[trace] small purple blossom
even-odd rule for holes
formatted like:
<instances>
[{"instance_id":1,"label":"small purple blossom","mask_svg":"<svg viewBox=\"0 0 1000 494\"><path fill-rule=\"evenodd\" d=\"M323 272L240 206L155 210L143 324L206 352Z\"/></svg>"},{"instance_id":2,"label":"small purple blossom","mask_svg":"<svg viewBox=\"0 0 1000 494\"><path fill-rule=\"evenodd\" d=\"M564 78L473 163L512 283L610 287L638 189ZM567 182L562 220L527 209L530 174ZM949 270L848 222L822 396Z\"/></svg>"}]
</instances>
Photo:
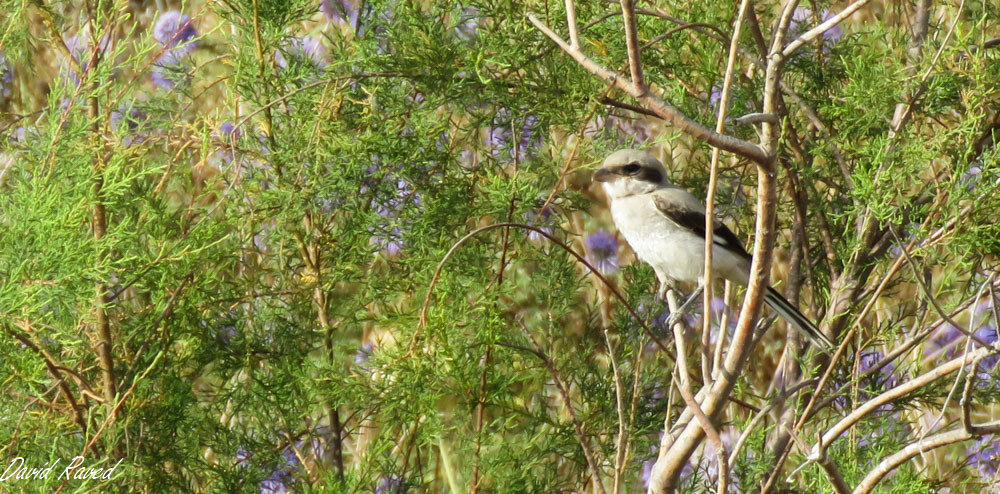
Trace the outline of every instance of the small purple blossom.
<instances>
[{"instance_id":1,"label":"small purple blossom","mask_svg":"<svg viewBox=\"0 0 1000 494\"><path fill-rule=\"evenodd\" d=\"M927 346L924 351L929 356L943 353L946 359L954 355L955 351L954 344L962 334L960 330L949 323L944 325L932 334L927 343Z\"/></svg>"},{"instance_id":2,"label":"small purple blossom","mask_svg":"<svg viewBox=\"0 0 1000 494\"><path fill-rule=\"evenodd\" d=\"M153 37L167 49L179 56L185 55L197 45L195 39L198 34L190 17L172 9L160 15L153 28Z\"/></svg>"},{"instance_id":3,"label":"small purple blossom","mask_svg":"<svg viewBox=\"0 0 1000 494\"><path fill-rule=\"evenodd\" d=\"M370 342L364 342L356 353L354 358L355 364L365 369L374 349L374 345Z\"/></svg>"},{"instance_id":4,"label":"small purple blossom","mask_svg":"<svg viewBox=\"0 0 1000 494\"><path fill-rule=\"evenodd\" d=\"M490 126L486 130L486 135L484 142L493 156L500 157L502 152L507 151L511 159L523 160L532 156L534 151L542 144L543 138L537 131L537 127L540 122L536 116L529 114L520 121L512 115L508 109L502 107L495 115ZM514 128L518 129L516 143Z\"/></svg>"},{"instance_id":5,"label":"small purple blossom","mask_svg":"<svg viewBox=\"0 0 1000 494\"><path fill-rule=\"evenodd\" d=\"M375 494L405 494L409 492L408 489L407 484L403 478L396 475L388 475L380 478L374 490Z\"/></svg>"},{"instance_id":6,"label":"small purple blossom","mask_svg":"<svg viewBox=\"0 0 1000 494\"><path fill-rule=\"evenodd\" d=\"M272 475L259 484L259 490L260 494L284 494L288 492L295 492L291 488L296 482L295 475L301 468L298 458L290 448L286 448L279 459L278 464L273 471Z\"/></svg>"},{"instance_id":7,"label":"small purple blossom","mask_svg":"<svg viewBox=\"0 0 1000 494\"><path fill-rule=\"evenodd\" d=\"M990 434L980 438L969 447L967 452L969 456L970 465L976 468L979 473L983 478L992 480L996 477L1000 463L1000 436Z\"/></svg>"},{"instance_id":8,"label":"small purple blossom","mask_svg":"<svg viewBox=\"0 0 1000 494\"><path fill-rule=\"evenodd\" d=\"M794 38L800 36L812 28L813 16L811 9L803 7L795 8L789 27L789 38ZM824 40L834 42L839 41L843 33L840 23L824 32L822 36ZM832 12L825 9L821 13L821 22L824 22L835 16Z\"/></svg>"},{"instance_id":9,"label":"small purple blossom","mask_svg":"<svg viewBox=\"0 0 1000 494\"><path fill-rule=\"evenodd\" d=\"M330 23L347 24L352 27L357 25L359 14L358 4L357 0L320 0L319 5L319 10Z\"/></svg>"},{"instance_id":10,"label":"small purple blossom","mask_svg":"<svg viewBox=\"0 0 1000 494\"><path fill-rule=\"evenodd\" d=\"M69 52L79 65L78 69L83 73L88 71L91 60L94 55L92 49L89 45L89 39L87 33L81 33L63 40ZM66 79L77 85L81 84L77 68L72 67L72 62L63 59L61 63L60 74ZM99 44L98 49L102 54L108 50L109 46L109 37L103 37Z\"/></svg>"},{"instance_id":11,"label":"small purple blossom","mask_svg":"<svg viewBox=\"0 0 1000 494\"><path fill-rule=\"evenodd\" d=\"M476 36L476 32L479 26L479 10L473 7L469 7L462 10L454 29L455 36L462 41L468 41L473 40Z\"/></svg>"},{"instance_id":12,"label":"small purple blossom","mask_svg":"<svg viewBox=\"0 0 1000 494\"><path fill-rule=\"evenodd\" d=\"M274 57L275 61L281 68L286 69L290 68L295 69L305 68L315 70L321 69L327 65L325 54L325 50L319 39L308 36L289 39L285 47L275 52Z\"/></svg>"},{"instance_id":13,"label":"small purple blossom","mask_svg":"<svg viewBox=\"0 0 1000 494\"><path fill-rule=\"evenodd\" d=\"M617 254L617 238L612 234L605 230L600 230L586 237L585 243L587 250L587 260L603 274L607 275L615 272L619 269Z\"/></svg>"},{"instance_id":14,"label":"small purple blossom","mask_svg":"<svg viewBox=\"0 0 1000 494\"><path fill-rule=\"evenodd\" d=\"M895 366L890 362L883 366L875 373L865 378L863 382L872 392L881 392L892 388L898 385L902 382L902 378L896 374ZM861 353L858 364L858 369L859 373L865 372L877 365L884 357L883 352L876 350L869 350Z\"/></svg>"},{"instance_id":15,"label":"small purple blossom","mask_svg":"<svg viewBox=\"0 0 1000 494\"><path fill-rule=\"evenodd\" d=\"M986 357L979 361L977 369L978 386L982 388L997 386L1000 381L997 379L998 375L998 364L1000 364L1000 354L994 354ZM994 346L998 340L998 335L997 328L993 326L992 322L985 325L973 333L978 339Z\"/></svg>"},{"instance_id":16,"label":"small purple blossom","mask_svg":"<svg viewBox=\"0 0 1000 494\"><path fill-rule=\"evenodd\" d=\"M538 207L525 213L525 219L527 224L539 229L547 234L551 235L554 231L555 222L553 217L551 208L543 206L544 201L539 201ZM531 230L527 235L530 240L535 241L541 241L546 240L545 236L535 231Z\"/></svg>"},{"instance_id":17,"label":"small purple blossom","mask_svg":"<svg viewBox=\"0 0 1000 494\"><path fill-rule=\"evenodd\" d=\"M377 226L372 228L371 244L377 247L377 250L385 253L392 257L399 255L404 247L403 230L400 225L401 217L404 209L411 205L419 206L421 202L420 196L409 182L391 172L386 174L380 179L371 178L364 181L359 192L373 195L372 202L373 210L384 220ZM373 175L381 168L376 164L369 167L366 174ZM395 184L394 191L386 195L387 184Z\"/></svg>"},{"instance_id":18,"label":"small purple blossom","mask_svg":"<svg viewBox=\"0 0 1000 494\"><path fill-rule=\"evenodd\" d=\"M156 85L169 90L179 83L186 83L190 78L187 68L180 58L181 55L168 50L161 55L154 64L152 69L151 78Z\"/></svg>"},{"instance_id":19,"label":"small purple blossom","mask_svg":"<svg viewBox=\"0 0 1000 494\"><path fill-rule=\"evenodd\" d=\"M143 142L145 138L139 131L143 125L149 119L148 115L140 110L130 103L123 102L119 106L118 110L112 111L110 118L110 124L112 129L117 133L122 136L122 143L127 146Z\"/></svg>"},{"instance_id":20,"label":"small purple blossom","mask_svg":"<svg viewBox=\"0 0 1000 494\"><path fill-rule=\"evenodd\" d=\"M840 40L843 33L842 29L841 24L837 24L837 25L823 33L823 38L828 41L835 42ZM834 14L828 10L824 10L822 17L823 22L825 22L834 16Z\"/></svg>"},{"instance_id":21,"label":"small purple blossom","mask_svg":"<svg viewBox=\"0 0 1000 494\"><path fill-rule=\"evenodd\" d=\"M216 138L217 138L227 143L232 139L238 140L242 134L242 130L236 127L232 121L226 121L220 125L216 133Z\"/></svg>"},{"instance_id":22,"label":"small purple blossom","mask_svg":"<svg viewBox=\"0 0 1000 494\"><path fill-rule=\"evenodd\" d=\"M717 86L713 86L709 94L708 100L709 102L709 106L714 109L717 109L719 101L721 100L722 94L721 88Z\"/></svg>"},{"instance_id":23,"label":"small purple blossom","mask_svg":"<svg viewBox=\"0 0 1000 494\"><path fill-rule=\"evenodd\" d=\"M0 98L6 99L12 95L11 89L14 76L14 68L12 63L2 54L0 54Z\"/></svg>"}]
</instances>

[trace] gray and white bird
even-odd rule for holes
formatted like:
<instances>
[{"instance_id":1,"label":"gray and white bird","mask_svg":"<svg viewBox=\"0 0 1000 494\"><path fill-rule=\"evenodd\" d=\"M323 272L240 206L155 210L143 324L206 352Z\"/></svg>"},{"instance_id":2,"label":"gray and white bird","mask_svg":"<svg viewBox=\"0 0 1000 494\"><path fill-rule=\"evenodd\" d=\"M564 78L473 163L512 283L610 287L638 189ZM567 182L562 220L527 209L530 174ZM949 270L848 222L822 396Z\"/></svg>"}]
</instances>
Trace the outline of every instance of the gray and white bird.
<instances>
[{"instance_id":1,"label":"gray and white bird","mask_svg":"<svg viewBox=\"0 0 1000 494\"><path fill-rule=\"evenodd\" d=\"M602 167L593 174L593 180L601 183L608 197L613 220L639 259L652 267L660 284L659 295L662 299L672 280L683 282L696 282L703 287L705 259L705 207L698 199L684 189L669 183L663 165L654 157L642 150L624 149L615 152L606 158ZM748 284L752 258L736 235L721 222L715 219L713 232L712 271L714 277L724 279L744 286ZM821 348L830 348L834 345L812 322L772 287L768 287L763 300L774 310Z\"/></svg>"}]
</instances>

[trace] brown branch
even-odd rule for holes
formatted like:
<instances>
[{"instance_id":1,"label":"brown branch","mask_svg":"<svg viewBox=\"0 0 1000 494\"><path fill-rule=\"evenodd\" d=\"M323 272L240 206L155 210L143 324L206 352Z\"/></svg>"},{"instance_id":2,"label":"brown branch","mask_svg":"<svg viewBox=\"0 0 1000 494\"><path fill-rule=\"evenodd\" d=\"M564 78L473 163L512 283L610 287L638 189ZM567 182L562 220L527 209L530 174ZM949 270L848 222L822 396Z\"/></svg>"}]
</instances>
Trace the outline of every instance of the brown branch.
<instances>
[{"instance_id":1,"label":"brown branch","mask_svg":"<svg viewBox=\"0 0 1000 494\"><path fill-rule=\"evenodd\" d=\"M712 378L710 367L710 343L709 339L711 332L711 303L713 294L712 285L712 259L715 242L712 235L705 235L704 249L704 275L703 308L702 343L702 365L705 383L710 383ZM737 16L734 22L723 85L720 96L715 132L723 133L738 49L738 43L745 15L749 4L749 0L741 0ZM710 163L709 180L706 196L705 227L705 232L712 232L715 228L714 208L715 204L715 195L718 179L718 168L721 150L717 147L713 147ZM720 470L720 483L724 476ZM720 484L720 492L724 492Z\"/></svg>"},{"instance_id":2,"label":"brown branch","mask_svg":"<svg viewBox=\"0 0 1000 494\"><path fill-rule=\"evenodd\" d=\"M609 97L605 95L600 95L595 99L599 102L606 105L615 107L652 117L662 119L663 117L654 112L641 107L622 102Z\"/></svg>"},{"instance_id":3,"label":"brown branch","mask_svg":"<svg viewBox=\"0 0 1000 494\"><path fill-rule=\"evenodd\" d=\"M856 1L844 9L844 10L803 34L797 39L788 44L782 52L783 57L788 57L793 54L796 50L834 27L848 17L852 15L858 10L869 2L869 0L856 0Z\"/></svg>"},{"instance_id":4,"label":"brown branch","mask_svg":"<svg viewBox=\"0 0 1000 494\"><path fill-rule=\"evenodd\" d=\"M575 10L575 5L573 0L565 0L566 15L567 17L569 33L570 34L571 46L576 47L580 46L577 22L577 18Z\"/></svg>"},{"instance_id":5,"label":"brown branch","mask_svg":"<svg viewBox=\"0 0 1000 494\"><path fill-rule=\"evenodd\" d=\"M583 67L607 83L629 94L662 118L670 122L681 131L709 144L745 157L759 163L769 162L770 157L758 146L738 138L713 131L683 114L680 110L652 93L644 86L638 87L629 80L604 67L588 57L580 50L572 47L533 15L529 13L528 18L533 24Z\"/></svg>"},{"instance_id":6,"label":"brown branch","mask_svg":"<svg viewBox=\"0 0 1000 494\"><path fill-rule=\"evenodd\" d=\"M940 447L972 439L974 436L961 427L950 431L936 434L913 442L904 447L899 451L882 459L877 466L866 475L853 491L856 494L867 494L887 475L904 463L916 456ZM1000 421L996 425L1000 428Z\"/></svg>"},{"instance_id":7,"label":"brown branch","mask_svg":"<svg viewBox=\"0 0 1000 494\"><path fill-rule=\"evenodd\" d=\"M607 330L604 330L603 333L607 346L609 359L612 368L615 388L616 410L618 417L618 434L616 439L615 452L614 471L612 491L616 493L621 492L621 482L625 467L630 421L627 421L625 413L623 400L624 388L619 367L614 354L614 346Z\"/></svg>"},{"instance_id":8,"label":"brown branch","mask_svg":"<svg viewBox=\"0 0 1000 494\"><path fill-rule=\"evenodd\" d=\"M980 349L953 359L917 377L899 385L867 401L840 420L823 434L820 440L813 448L810 454L810 459L817 459L824 455L826 449L848 429L881 406L915 391L964 367L970 362L987 355L1000 352L1000 350L989 348L991 349Z\"/></svg>"},{"instance_id":9,"label":"brown branch","mask_svg":"<svg viewBox=\"0 0 1000 494\"><path fill-rule=\"evenodd\" d=\"M708 28L717 29L714 25L706 23L694 22L690 23L683 23L653 38L641 46L640 49L643 50L652 46L672 35L680 31L688 29ZM723 39L728 40L728 37Z\"/></svg>"},{"instance_id":10,"label":"brown branch","mask_svg":"<svg viewBox=\"0 0 1000 494\"><path fill-rule=\"evenodd\" d=\"M61 368L66 368L57 363L45 350L36 345L31 339L24 335L19 333L5 324L4 330L27 347L35 352L42 357L46 367L56 381L56 384L70 406L74 422L80 427L82 432L86 433L88 427L82 408L77 402L65 379L60 371Z\"/></svg>"},{"instance_id":11,"label":"brown branch","mask_svg":"<svg viewBox=\"0 0 1000 494\"><path fill-rule=\"evenodd\" d=\"M566 410L573 424L575 433L580 444L592 476L594 484L600 493L608 494L601 479L600 471L593 452L590 447L583 427L572 406L570 395L551 359L542 351L541 347L531 333L522 323L522 330L532 343L536 350L532 352L542 360L550 374L562 398Z\"/></svg>"},{"instance_id":12,"label":"brown branch","mask_svg":"<svg viewBox=\"0 0 1000 494\"><path fill-rule=\"evenodd\" d=\"M697 420L702 430L716 449L719 472L719 481L718 492L722 494L726 493L726 485L728 481L728 464L726 452L719 433L712 421L701 408L691 391L691 380L689 376L686 355L686 345L684 335L685 328L681 321L677 321L672 326L677 352L676 366L679 376L679 382L677 387L687 407ZM674 290L670 289L667 292L667 300L671 313L678 313L679 305ZM704 382L709 383L707 375Z\"/></svg>"},{"instance_id":13,"label":"brown branch","mask_svg":"<svg viewBox=\"0 0 1000 494\"><path fill-rule=\"evenodd\" d=\"M631 80L634 90L644 92L649 90L646 87L642 71L641 60L641 49L638 42L638 36L634 0L620 0L622 11L623 21L626 40L627 54L631 76Z\"/></svg>"},{"instance_id":14,"label":"brown branch","mask_svg":"<svg viewBox=\"0 0 1000 494\"><path fill-rule=\"evenodd\" d=\"M735 333L722 369L711 388L706 388L701 406L710 418L717 418L721 415L726 399L731 393L738 377L744 369L752 347L754 329L762 308L764 291L767 287L775 234L775 221L777 197L775 158L777 152L779 132L776 125L765 122L762 127L761 146L753 146L761 151L760 159L754 159L758 163L757 214L755 232L755 242L749 282ZM680 473L691 454L700 442L702 429L690 420L686 423L678 426L683 428L675 440L669 442L669 450L662 453L653 468L650 480L650 492L666 492L676 489ZM780 51L785 31L791 18L792 1L786 8L769 54L765 71L765 82L763 104L763 113L776 113L783 61Z\"/></svg>"},{"instance_id":15,"label":"brown branch","mask_svg":"<svg viewBox=\"0 0 1000 494\"><path fill-rule=\"evenodd\" d=\"M420 329L427 327L427 317L434 288L441 274L445 264L459 247L472 238L481 233L500 228L520 228L534 232L544 237L574 257L605 284L613 294L625 307L644 331L671 360L676 360L666 346L656 335L612 283L597 269L588 262L585 257L581 255L560 240L539 228L519 223L498 223L477 228L460 239L452 246L439 263L431 279L419 317L417 330L412 337L407 356L415 351Z\"/></svg>"}]
</instances>

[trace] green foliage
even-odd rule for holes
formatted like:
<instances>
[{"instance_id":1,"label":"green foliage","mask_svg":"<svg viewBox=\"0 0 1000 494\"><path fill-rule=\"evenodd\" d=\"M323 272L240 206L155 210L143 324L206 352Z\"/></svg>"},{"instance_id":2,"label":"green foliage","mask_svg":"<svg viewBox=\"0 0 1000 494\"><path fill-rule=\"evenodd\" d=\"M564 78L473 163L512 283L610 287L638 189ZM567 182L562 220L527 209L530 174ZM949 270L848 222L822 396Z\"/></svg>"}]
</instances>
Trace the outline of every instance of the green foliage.
<instances>
[{"instance_id":1,"label":"green foliage","mask_svg":"<svg viewBox=\"0 0 1000 494\"><path fill-rule=\"evenodd\" d=\"M86 9L70 3L0 0L4 13L0 66L0 378L0 449L6 462L18 455L37 465L82 454L92 463L124 460L113 481L71 481L65 491L176 492L466 492L547 492L592 489L591 454L609 489L619 448L623 448L622 490L641 491L665 424L677 421L683 405L672 382L676 366L643 328L670 345L652 270L628 259L622 238L605 286L577 258L543 235L516 227L487 230L458 245L459 239L480 226L504 222L538 227L597 265L589 235L613 227L586 170L610 151L629 144L664 149L672 179L697 192L708 183L707 147L659 121L599 103L599 94L636 104L609 88L557 48L525 18L529 12L566 34L565 6L538 2L459 2L230 0L187 4L170 27L148 2L98 2ZM783 192L794 178L805 201L801 271L818 312L834 297L829 282L861 255L859 283L877 283L896 257L889 248L948 229L944 240L912 251L948 310L970 300L995 266L1000 230L991 213L999 208L997 148L983 145L984 130L996 129L1000 68L995 50L969 50L996 33L997 5L972 1L948 45L935 36L917 64L906 57L910 33L897 16L845 25L842 38L807 45L786 62L785 81L828 128L820 130L786 94L780 171ZM662 1L647 6L670 16L720 29L682 28L643 49L645 75L659 94L693 119L713 128L725 67L733 4ZM911 439L922 416L946 405L951 383L940 381L893 402L886 413L869 416L829 451L851 485ZM600 1L577 4L585 52L607 67L627 73L620 14ZM719 215L745 238L754 230L754 168L743 160L722 161L717 199ZM887 380L858 378L859 362L838 362L829 402L806 424L811 441L836 414L888 389ZM927 303L902 300L899 311L864 327L848 353L861 358L937 317ZM752 430L729 475L740 493L757 489L774 471L767 419ZM760 112L763 83L753 34L746 32L729 116ZM950 485L946 471L903 465L879 492L926 492L938 486L980 486L974 465ZM910 378L954 354L962 339L940 343L940 330L887 371ZM760 349L733 396L759 407L767 403L776 357ZM714 452L700 450L680 485L691 492L714 488ZM891 225L900 238L865 251L858 218ZM831 490L822 468L809 464L787 489ZM641 43L678 26L660 14L638 16ZM724 418L729 448L751 422L748 409L733 407ZM890 128L899 102L914 101L907 126ZM55 491L61 481L12 483L11 490ZM781 202L778 226L799 225L794 203ZM777 9L762 3L756 9L767 40ZM901 291L920 279L906 265L891 286ZM984 385L973 392L976 403L996 403L1000 391ZM754 126L729 126L725 132L754 142ZM118 390L111 404L104 395L109 372ZM109 343L113 370L103 369L102 344ZM689 352L692 372L700 374L700 352ZM781 236L780 252L798 249Z\"/></svg>"}]
</instances>

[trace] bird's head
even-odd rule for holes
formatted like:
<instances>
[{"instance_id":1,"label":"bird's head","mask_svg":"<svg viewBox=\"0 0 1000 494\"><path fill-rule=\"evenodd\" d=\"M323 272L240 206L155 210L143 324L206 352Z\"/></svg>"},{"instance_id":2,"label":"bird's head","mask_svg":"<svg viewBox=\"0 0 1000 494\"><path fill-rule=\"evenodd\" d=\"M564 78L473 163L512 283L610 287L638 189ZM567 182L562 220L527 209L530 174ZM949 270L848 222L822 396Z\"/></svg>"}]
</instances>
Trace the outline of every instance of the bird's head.
<instances>
[{"instance_id":1,"label":"bird's head","mask_svg":"<svg viewBox=\"0 0 1000 494\"><path fill-rule=\"evenodd\" d=\"M593 181L599 182L611 200L629 196L649 193L667 185L666 174L663 165L655 158L644 151L633 149L623 149L613 153L606 158L601 168L596 171L593 176Z\"/></svg>"}]
</instances>

